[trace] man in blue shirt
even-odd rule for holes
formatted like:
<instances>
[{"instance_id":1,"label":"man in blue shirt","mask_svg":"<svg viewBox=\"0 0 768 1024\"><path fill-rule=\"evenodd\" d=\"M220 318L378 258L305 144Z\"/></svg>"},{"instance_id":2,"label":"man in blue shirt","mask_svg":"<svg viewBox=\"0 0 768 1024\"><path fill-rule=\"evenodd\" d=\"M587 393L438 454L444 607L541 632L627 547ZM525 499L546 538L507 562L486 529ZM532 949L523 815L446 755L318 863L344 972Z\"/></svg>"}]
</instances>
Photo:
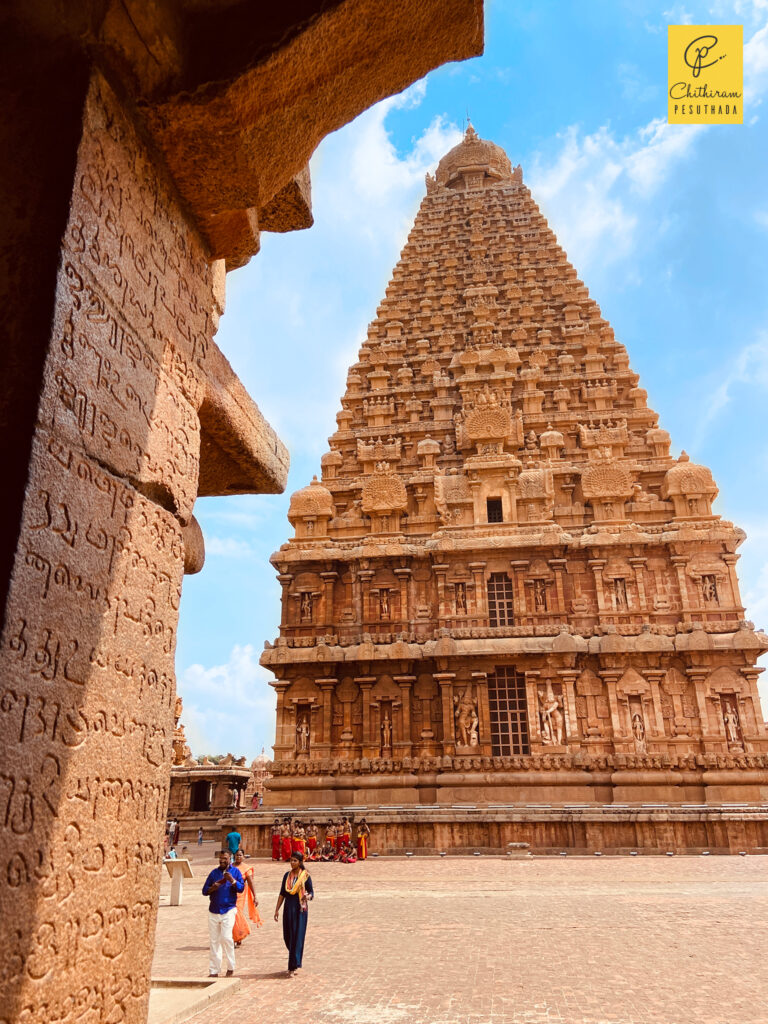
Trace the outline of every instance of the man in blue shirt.
<instances>
[{"instance_id":1,"label":"man in blue shirt","mask_svg":"<svg viewBox=\"0 0 768 1024\"><path fill-rule=\"evenodd\" d=\"M226 844L231 856L233 857L240 847L241 841L241 834L233 829L226 837Z\"/></svg>"},{"instance_id":2,"label":"man in blue shirt","mask_svg":"<svg viewBox=\"0 0 768 1024\"><path fill-rule=\"evenodd\" d=\"M222 946L227 962L226 976L231 978L235 969L234 943L232 934L236 915L236 906L237 894L244 891L245 883L241 872L235 867L230 865L230 854L226 849L219 852L219 867L210 872L202 889L203 895L209 896L209 912L208 916L210 947L209 976L217 977L221 968L222 954Z\"/></svg>"}]
</instances>

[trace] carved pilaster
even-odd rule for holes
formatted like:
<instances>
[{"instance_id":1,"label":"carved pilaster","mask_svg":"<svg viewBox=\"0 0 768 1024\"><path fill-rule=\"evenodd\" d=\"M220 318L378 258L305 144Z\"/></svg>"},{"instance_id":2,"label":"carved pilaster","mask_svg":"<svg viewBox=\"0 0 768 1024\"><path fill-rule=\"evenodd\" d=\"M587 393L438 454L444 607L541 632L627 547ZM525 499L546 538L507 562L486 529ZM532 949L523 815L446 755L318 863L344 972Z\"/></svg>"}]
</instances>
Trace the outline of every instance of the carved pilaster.
<instances>
[{"instance_id":1,"label":"carved pilaster","mask_svg":"<svg viewBox=\"0 0 768 1024\"><path fill-rule=\"evenodd\" d=\"M442 711L443 733L443 753L450 755L455 754L455 741L453 697L453 683L456 674L452 672L445 672L441 673L434 673L433 677L439 686Z\"/></svg>"},{"instance_id":2,"label":"carved pilaster","mask_svg":"<svg viewBox=\"0 0 768 1024\"><path fill-rule=\"evenodd\" d=\"M402 730L401 745L403 756L410 756L412 748L411 721L411 691L416 680L416 675L396 675L393 678L401 690L402 708Z\"/></svg>"}]
</instances>

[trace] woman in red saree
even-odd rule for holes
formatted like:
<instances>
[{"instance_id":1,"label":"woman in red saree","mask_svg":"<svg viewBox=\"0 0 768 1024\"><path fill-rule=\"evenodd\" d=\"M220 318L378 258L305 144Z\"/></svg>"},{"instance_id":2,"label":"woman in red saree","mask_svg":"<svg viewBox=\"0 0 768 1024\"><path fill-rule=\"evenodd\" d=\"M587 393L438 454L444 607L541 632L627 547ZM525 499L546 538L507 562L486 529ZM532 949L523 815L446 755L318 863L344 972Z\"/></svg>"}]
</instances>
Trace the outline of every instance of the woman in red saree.
<instances>
[{"instance_id":1,"label":"woman in red saree","mask_svg":"<svg viewBox=\"0 0 768 1024\"><path fill-rule=\"evenodd\" d=\"M254 923L258 929L263 923L257 909L258 904L253 883L254 866L245 867L243 850L239 849L235 855L235 864L242 875L246 883L242 892L237 894L236 916L233 928L233 939L236 946L240 946L243 939L249 935L251 931L248 919Z\"/></svg>"},{"instance_id":2,"label":"woman in red saree","mask_svg":"<svg viewBox=\"0 0 768 1024\"><path fill-rule=\"evenodd\" d=\"M357 827L357 853L358 859L363 860L367 859L368 847L368 838L370 834L370 829L363 817Z\"/></svg>"}]
</instances>

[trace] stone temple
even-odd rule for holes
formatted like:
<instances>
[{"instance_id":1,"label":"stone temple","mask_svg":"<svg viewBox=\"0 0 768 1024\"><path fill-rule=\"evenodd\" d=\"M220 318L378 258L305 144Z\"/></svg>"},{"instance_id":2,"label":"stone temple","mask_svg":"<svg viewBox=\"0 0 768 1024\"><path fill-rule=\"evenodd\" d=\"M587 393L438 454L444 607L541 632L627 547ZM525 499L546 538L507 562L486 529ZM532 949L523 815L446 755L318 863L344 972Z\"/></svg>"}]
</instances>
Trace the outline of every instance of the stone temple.
<instances>
[{"instance_id":1,"label":"stone temple","mask_svg":"<svg viewBox=\"0 0 768 1024\"><path fill-rule=\"evenodd\" d=\"M321 476L292 496L288 516L296 535L272 557L283 590L280 635L261 660L276 676L277 734L264 811L236 817L249 845L266 846L267 819L279 814L367 816L378 849L502 849L518 841L536 848L755 849L768 845L768 739L756 689L758 656L768 649L768 638L745 620L735 567L744 533L711 510L718 490L709 469L670 455L670 435L659 425L626 352L573 268L508 155L470 129L427 180L425 198L347 383Z\"/></svg>"}]
</instances>

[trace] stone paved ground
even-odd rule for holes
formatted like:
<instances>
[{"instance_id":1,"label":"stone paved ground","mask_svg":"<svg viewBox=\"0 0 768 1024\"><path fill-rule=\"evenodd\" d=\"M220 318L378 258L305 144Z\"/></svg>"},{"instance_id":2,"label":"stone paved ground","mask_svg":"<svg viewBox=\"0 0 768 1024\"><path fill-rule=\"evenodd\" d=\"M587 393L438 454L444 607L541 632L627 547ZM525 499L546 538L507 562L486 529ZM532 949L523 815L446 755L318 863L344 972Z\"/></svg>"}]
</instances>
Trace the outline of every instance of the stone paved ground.
<instances>
[{"instance_id":1,"label":"stone paved ground","mask_svg":"<svg viewBox=\"0 0 768 1024\"><path fill-rule=\"evenodd\" d=\"M238 972L243 984L237 995L195 1016L194 1024L479 1024L768 1024L768 858L756 857L539 858L513 861L496 858L384 858L355 865L318 864L311 867L318 894L310 909L304 968L294 980L285 976L287 959L280 928L272 919L282 868L263 860L255 861L256 885L265 922L238 950ZM214 860L214 845L206 842L202 855L192 850L196 878L187 887L182 908L167 907L169 884L164 878L154 975L203 976L207 973L206 901L198 892Z\"/></svg>"}]
</instances>

